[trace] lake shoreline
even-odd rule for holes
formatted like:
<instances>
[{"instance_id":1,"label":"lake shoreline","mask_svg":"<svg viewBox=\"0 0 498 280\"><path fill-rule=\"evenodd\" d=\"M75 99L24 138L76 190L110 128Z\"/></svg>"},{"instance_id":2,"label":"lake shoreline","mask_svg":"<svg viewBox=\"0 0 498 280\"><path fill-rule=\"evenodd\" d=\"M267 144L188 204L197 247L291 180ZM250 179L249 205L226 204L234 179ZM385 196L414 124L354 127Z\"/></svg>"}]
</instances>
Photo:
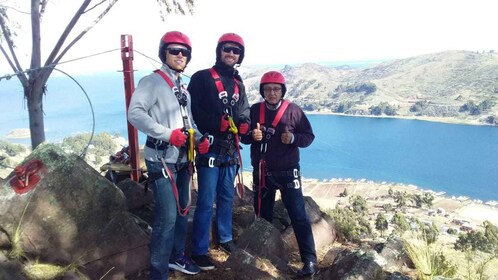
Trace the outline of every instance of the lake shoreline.
<instances>
[{"instance_id":1,"label":"lake shoreline","mask_svg":"<svg viewBox=\"0 0 498 280\"><path fill-rule=\"evenodd\" d=\"M380 119L395 119L412 120L432 122L438 123L449 124L466 125L489 126L496 126L490 124L484 123L474 119L469 119L469 120L451 117L440 117L418 116L403 116L399 115L393 116L382 115L378 116L374 115L355 115L340 113L329 111L305 111L305 113L312 115L329 115L349 117L379 118Z\"/></svg>"}]
</instances>

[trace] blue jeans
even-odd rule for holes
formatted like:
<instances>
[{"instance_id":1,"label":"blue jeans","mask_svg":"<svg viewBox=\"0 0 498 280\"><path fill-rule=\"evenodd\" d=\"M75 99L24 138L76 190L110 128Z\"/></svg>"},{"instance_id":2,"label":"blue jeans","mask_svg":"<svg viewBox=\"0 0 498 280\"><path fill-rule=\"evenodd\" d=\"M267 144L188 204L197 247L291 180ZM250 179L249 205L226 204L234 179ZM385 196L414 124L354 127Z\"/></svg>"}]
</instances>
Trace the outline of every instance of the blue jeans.
<instances>
[{"instance_id":1,"label":"blue jeans","mask_svg":"<svg viewBox=\"0 0 498 280\"><path fill-rule=\"evenodd\" d=\"M169 260L176 260L184 253L188 221L187 216L183 217L178 214L176 200L173 193L171 180L162 176L158 179L152 182L152 187L154 199L154 219L150 247L150 261L151 265L150 278L156 280L163 280L168 279L169 265ZM187 164L182 165L177 171L173 165L168 164L168 168L173 172L174 179L178 189L178 194L180 207L185 208L188 202L189 196L189 189L190 179ZM162 173L163 166L161 162L156 162L146 161L148 174Z\"/></svg>"},{"instance_id":2,"label":"blue jeans","mask_svg":"<svg viewBox=\"0 0 498 280\"><path fill-rule=\"evenodd\" d=\"M237 164L224 167L212 166L214 167L204 166L197 166L198 186L198 195L197 202L194 214L192 240L192 255L206 255L209 248L209 243L210 229L213 213L213 206L216 198L216 220L220 242L224 243L232 240L232 215L234 191L234 182L237 169ZM209 158L211 157L216 158L218 154L210 152L199 156ZM230 159L229 155L222 158L222 163L228 162Z\"/></svg>"},{"instance_id":3,"label":"blue jeans","mask_svg":"<svg viewBox=\"0 0 498 280\"><path fill-rule=\"evenodd\" d=\"M258 188L259 176L258 172L253 172L253 182L255 182L254 193L254 209L257 216L260 209L260 216L271 223L273 219L273 212L275 201L276 190L280 189L282 201L289 215L298 245L301 259L303 263L312 262L317 263L316 253L314 239L311 227L311 224L306 212L302 190L301 176L266 176L266 188L261 189L261 204L259 205L258 200L259 186ZM295 170L299 170L298 166Z\"/></svg>"}]
</instances>

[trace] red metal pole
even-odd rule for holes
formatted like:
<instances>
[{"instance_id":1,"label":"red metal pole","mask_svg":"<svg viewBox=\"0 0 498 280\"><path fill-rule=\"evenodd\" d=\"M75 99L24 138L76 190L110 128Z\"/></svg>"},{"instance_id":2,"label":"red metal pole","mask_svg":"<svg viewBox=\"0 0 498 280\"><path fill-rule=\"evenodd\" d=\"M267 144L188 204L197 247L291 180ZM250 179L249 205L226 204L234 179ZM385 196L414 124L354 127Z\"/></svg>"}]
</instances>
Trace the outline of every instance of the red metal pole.
<instances>
[{"instance_id":1,"label":"red metal pole","mask_svg":"<svg viewBox=\"0 0 498 280\"><path fill-rule=\"evenodd\" d=\"M133 41L131 35L121 35L121 56L123 63L123 70L125 94L126 112L128 114L128 108L130 103L131 97L135 89L134 85L133 54ZM141 173L139 149L138 136L138 130L134 127L127 121L128 138L130 151L130 165L131 169L130 176L132 181L139 182L140 177Z\"/></svg>"}]
</instances>

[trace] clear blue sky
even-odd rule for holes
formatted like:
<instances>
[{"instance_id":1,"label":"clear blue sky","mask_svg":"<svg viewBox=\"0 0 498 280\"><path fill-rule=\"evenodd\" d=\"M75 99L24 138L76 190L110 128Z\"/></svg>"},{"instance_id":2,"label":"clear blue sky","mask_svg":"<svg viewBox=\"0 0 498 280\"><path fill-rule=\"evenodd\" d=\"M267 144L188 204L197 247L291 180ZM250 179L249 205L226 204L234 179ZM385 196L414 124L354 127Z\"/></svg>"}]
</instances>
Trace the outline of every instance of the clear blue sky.
<instances>
[{"instance_id":1,"label":"clear blue sky","mask_svg":"<svg viewBox=\"0 0 498 280\"><path fill-rule=\"evenodd\" d=\"M180 16L172 15L167 17L165 23L160 20L156 0L120 0L109 14L67 53L63 61L120 48L120 34L133 34L135 50L157 59L157 49L160 37L168 30L180 30L191 38L193 45L193 59L186 72L191 72L212 65L215 58L214 51L218 37L225 32L236 32L246 40L246 57L242 66L313 62L325 62L403 58L423 54L448 50L498 51L496 28L498 0L350 0L346 1L326 0L293 1L283 0L198 0L194 15ZM75 9L75 1L51 0L43 25L42 42L45 53L50 50ZM60 66L71 73L94 71L113 71L121 69L120 52L116 51L108 54ZM30 50L29 23L24 22L23 31L19 33L17 44L21 54L28 54ZM136 68L147 70L159 66L137 53L134 63ZM2 55L0 61L0 75L10 72ZM12 12L11 17L30 19L27 15ZM28 55L21 55L23 66L27 67L29 63ZM7 4L19 1L6 0Z\"/></svg>"}]
</instances>

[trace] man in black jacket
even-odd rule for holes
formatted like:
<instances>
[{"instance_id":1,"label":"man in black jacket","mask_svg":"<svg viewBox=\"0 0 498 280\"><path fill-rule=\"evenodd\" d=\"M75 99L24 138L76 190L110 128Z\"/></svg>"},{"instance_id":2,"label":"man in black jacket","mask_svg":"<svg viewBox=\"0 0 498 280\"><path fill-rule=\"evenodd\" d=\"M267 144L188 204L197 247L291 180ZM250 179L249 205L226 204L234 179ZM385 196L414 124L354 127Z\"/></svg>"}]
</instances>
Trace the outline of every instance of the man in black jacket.
<instances>
[{"instance_id":1,"label":"man in black jacket","mask_svg":"<svg viewBox=\"0 0 498 280\"><path fill-rule=\"evenodd\" d=\"M317 270L317 260L313 235L309 219L305 210L305 205L303 197L301 180L299 148L309 147L314 139L313 130L307 117L298 105L283 99L286 92L285 79L281 73L274 71L269 71L262 76L260 84L260 93L265 101L251 105L250 112L252 128L251 134L243 137L243 142L251 145L251 162L253 171L254 208L257 216L272 222L276 190L280 190L282 200L288 212L298 244L301 259L304 264L303 268L296 273L301 276L310 276L315 274Z\"/></svg>"},{"instance_id":2,"label":"man in black jacket","mask_svg":"<svg viewBox=\"0 0 498 280\"><path fill-rule=\"evenodd\" d=\"M192 245L192 258L202 270L210 270L216 268L207 256L209 245L210 228L214 202L216 199L216 219L220 244L221 248L228 253L235 249L232 238L232 211L234 192L234 181L237 173L240 158L238 136L248 134L249 124L249 105L243 83L235 67L242 62L245 52L244 41L239 35L232 33L222 34L218 41L216 52L216 64L211 68L196 72L192 77L188 87L192 100L192 109L193 117L200 132L204 134L209 133L210 144L209 153L197 156L196 163L198 174L198 197L193 222Z\"/></svg>"}]
</instances>

